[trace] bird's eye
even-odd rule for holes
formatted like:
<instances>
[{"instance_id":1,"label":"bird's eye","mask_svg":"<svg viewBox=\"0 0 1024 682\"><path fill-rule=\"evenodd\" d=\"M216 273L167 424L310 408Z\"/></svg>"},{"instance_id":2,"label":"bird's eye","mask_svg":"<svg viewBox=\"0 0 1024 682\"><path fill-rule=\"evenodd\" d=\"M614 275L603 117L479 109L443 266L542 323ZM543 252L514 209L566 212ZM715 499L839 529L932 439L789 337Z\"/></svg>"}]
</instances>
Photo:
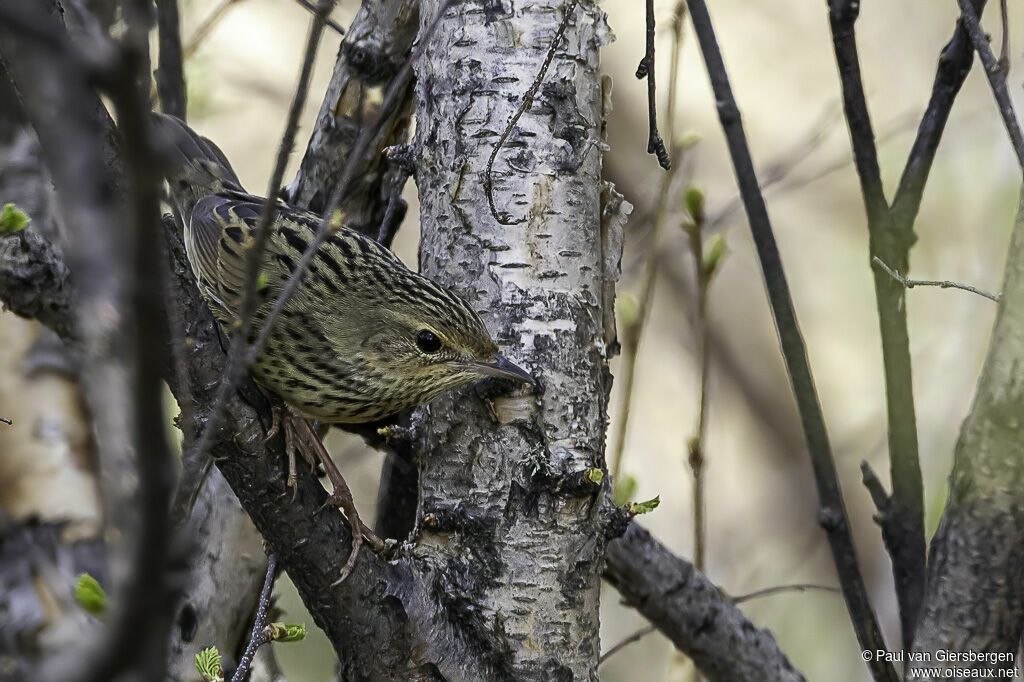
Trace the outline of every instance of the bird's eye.
<instances>
[{"instance_id":1,"label":"bird's eye","mask_svg":"<svg viewBox=\"0 0 1024 682\"><path fill-rule=\"evenodd\" d=\"M441 340L432 332L426 329L419 331L416 337L416 343L418 347L422 352L430 354L438 352L442 346Z\"/></svg>"}]
</instances>

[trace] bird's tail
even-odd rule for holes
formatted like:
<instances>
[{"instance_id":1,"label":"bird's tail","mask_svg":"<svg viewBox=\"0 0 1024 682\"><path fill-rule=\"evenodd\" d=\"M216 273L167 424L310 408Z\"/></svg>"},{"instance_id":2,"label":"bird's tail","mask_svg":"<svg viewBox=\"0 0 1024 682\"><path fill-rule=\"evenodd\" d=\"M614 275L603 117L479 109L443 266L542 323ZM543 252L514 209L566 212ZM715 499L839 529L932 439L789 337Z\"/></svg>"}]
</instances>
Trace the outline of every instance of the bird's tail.
<instances>
[{"instance_id":1,"label":"bird's tail","mask_svg":"<svg viewBox=\"0 0 1024 682\"><path fill-rule=\"evenodd\" d=\"M183 221L188 222L195 204L200 197L226 191L244 191L238 178L223 152L210 140L199 135L180 119L169 114L153 113L151 119L154 141L166 160L165 175L167 179L171 198Z\"/></svg>"}]
</instances>

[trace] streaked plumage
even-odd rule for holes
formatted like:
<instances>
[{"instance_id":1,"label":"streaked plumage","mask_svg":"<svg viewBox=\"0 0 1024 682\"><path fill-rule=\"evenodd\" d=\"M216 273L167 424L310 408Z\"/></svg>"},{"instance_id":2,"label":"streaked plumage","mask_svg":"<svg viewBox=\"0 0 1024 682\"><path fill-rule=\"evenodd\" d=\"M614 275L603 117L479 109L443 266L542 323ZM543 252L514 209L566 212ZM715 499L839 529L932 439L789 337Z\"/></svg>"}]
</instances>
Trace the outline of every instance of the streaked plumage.
<instances>
[{"instance_id":1,"label":"streaked plumage","mask_svg":"<svg viewBox=\"0 0 1024 682\"><path fill-rule=\"evenodd\" d=\"M503 359L477 313L457 295L410 270L388 250L358 232L343 227L324 242L281 315L253 369L254 378L300 411L327 422L370 422L435 398L442 391L491 375L527 381L530 375ZM170 144L174 164L167 175L172 198L185 225L186 250L200 288L228 336L235 330L244 282L246 251L258 227L264 199L245 193L221 150L174 117L154 115L156 132ZM283 204L279 207L262 262L260 298L254 317L257 327L263 324L277 296L312 241L321 217Z\"/></svg>"}]
</instances>

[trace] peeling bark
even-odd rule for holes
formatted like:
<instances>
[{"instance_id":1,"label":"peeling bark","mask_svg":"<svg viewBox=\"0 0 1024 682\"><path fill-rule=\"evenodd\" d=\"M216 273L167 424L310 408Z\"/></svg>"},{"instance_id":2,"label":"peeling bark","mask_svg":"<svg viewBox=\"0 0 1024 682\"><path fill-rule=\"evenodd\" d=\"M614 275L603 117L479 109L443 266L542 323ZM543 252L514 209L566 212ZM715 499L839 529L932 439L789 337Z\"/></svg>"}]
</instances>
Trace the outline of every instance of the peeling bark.
<instances>
[{"instance_id":1,"label":"peeling bark","mask_svg":"<svg viewBox=\"0 0 1024 682\"><path fill-rule=\"evenodd\" d=\"M598 50L610 35L603 12L592 1L579 4L532 107L523 116L494 164L493 187L499 209L525 221L512 227L499 226L490 212L482 190L489 153L545 59L567 3L551 0L529 4L461 2L444 16L417 70L417 178L422 218L421 272L456 289L478 310L504 351L536 374L544 390L504 393L498 387L481 386L440 398L418 414L420 501L414 551L440 565L456 622L473 627L499 676L538 679L595 679L598 654L598 593L604 538L599 510L605 487L579 484L588 469L603 469L607 390L600 191L602 98ZM442 3L423 2L421 17L432 18Z\"/></svg>"},{"instance_id":2,"label":"peeling bark","mask_svg":"<svg viewBox=\"0 0 1024 682\"><path fill-rule=\"evenodd\" d=\"M937 666L954 669L1007 669L1014 663L970 660L944 663L936 657L941 653L1017 653L1024 627L1024 206L1022 202L1011 239L999 308L990 344L971 410L964 422L955 452L946 507L932 543L924 604L913 651L930 655L930 660L911 663L918 672Z\"/></svg>"}]
</instances>

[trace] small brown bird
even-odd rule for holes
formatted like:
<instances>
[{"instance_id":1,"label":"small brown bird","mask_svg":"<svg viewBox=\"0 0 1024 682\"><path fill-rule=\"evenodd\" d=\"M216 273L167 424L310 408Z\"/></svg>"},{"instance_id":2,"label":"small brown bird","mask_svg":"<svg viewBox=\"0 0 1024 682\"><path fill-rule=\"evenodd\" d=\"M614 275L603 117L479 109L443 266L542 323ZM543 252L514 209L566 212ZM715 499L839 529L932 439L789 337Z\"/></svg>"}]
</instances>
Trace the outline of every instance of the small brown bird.
<instances>
[{"instance_id":1,"label":"small brown bird","mask_svg":"<svg viewBox=\"0 0 1024 682\"><path fill-rule=\"evenodd\" d=\"M375 241L351 229L340 227L322 244L296 290L272 328L268 341L252 369L255 380L301 414L328 423L367 423L427 402L446 390L492 376L533 383L531 375L503 357L475 310L448 289L408 269L396 256ZM199 287L227 336L233 336L243 295L246 255L260 220L265 199L245 193L223 152L175 117L154 113L154 133L172 157L166 174L172 201L184 225L186 250ZM322 217L280 203L262 260L252 342L287 280L314 239ZM329 473L334 465L323 462Z\"/></svg>"}]
</instances>

